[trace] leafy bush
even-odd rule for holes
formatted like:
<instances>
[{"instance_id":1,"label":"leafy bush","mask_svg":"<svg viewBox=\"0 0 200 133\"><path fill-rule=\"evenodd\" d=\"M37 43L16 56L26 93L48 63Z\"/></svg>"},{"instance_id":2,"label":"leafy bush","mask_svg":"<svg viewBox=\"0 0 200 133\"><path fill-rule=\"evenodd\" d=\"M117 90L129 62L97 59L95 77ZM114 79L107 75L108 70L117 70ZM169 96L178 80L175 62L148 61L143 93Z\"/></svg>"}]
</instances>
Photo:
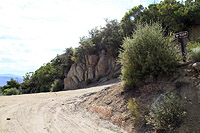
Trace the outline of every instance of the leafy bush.
<instances>
[{"instance_id":1,"label":"leafy bush","mask_svg":"<svg viewBox=\"0 0 200 133\"><path fill-rule=\"evenodd\" d=\"M133 34L132 38L126 38L122 46L123 49L120 51L119 60L122 65L122 74L121 78L125 81L126 85L130 87L133 87L141 85L143 81L147 78L155 78L162 75L172 75L175 70L179 60L178 48L177 48L171 43L173 38L171 36L167 37L164 37L164 32L161 26L157 23L150 24L144 23L146 24L138 24L136 30Z\"/></svg>"},{"instance_id":2,"label":"leafy bush","mask_svg":"<svg viewBox=\"0 0 200 133\"><path fill-rule=\"evenodd\" d=\"M137 102L135 98L131 99L129 99L127 106L127 108L131 111L132 115L132 118L135 124L142 124L140 123L145 120L143 119L146 117L144 117L148 109L146 108L148 107L143 107L142 105Z\"/></svg>"},{"instance_id":3,"label":"leafy bush","mask_svg":"<svg viewBox=\"0 0 200 133\"><path fill-rule=\"evenodd\" d=\"M85 37L81 39L79 43L81 44L79 47L75 48L75 50L74 55L77 61L79 61L85 56L83 55L95 54L97 50L96 47L96 45L92 42L91 38L85 38Z\"/></svg>"},{"instance_id":4,"label":"leafy bush","mask_svg":"<svg viewBox=\"0 0 200 133\"><path fill-rule=\"evenodd\" d=\"M63 85L64 85L62 81L58 79L54 80L53 84L51 86L50 90L51 92L62 91L64 87Z\"/></svg>"},{"instance_id":5,"label":"leafy bush","mask_svg":"<svg viewBox=\"0 0 200 133\"><path fill-rule=\"evenodd\" d=\"M190 56L193 61L198 62L200 61L200 47L198 46L199 47L193 48L191 49Z\"/></svg>"},{"instance_id":6,"label":"leafy bush","mask_svg":"<svg viewBox=\"0 0 200 133\"><path fill-rule=\"evenodd\" d=\"M36 92L49 92L51 87L51 85L54 81L56 79L62 79L63 75L63 74L62 70L57 67L50 62L50 63L45 64L38 69L36 70L34 74L32 74L32 76L31 80L33 80L35 84Z\"/></svg>"},{"instance_id":7,"label":"leafy bush","mask_svg":"<svg viewBox=\"0 0 200 133\"><path fill-rule=\"evenodd\" d=\"M121 46L123 38L122 30L120 24L117 20L110 20L112 21L106 20L106 24L105 27L97 28L97 27L89 31L89 35L81 38L79 43L81 44L79 47L75 48L75 50L74 55L77 61L79 61L85 56L83 55L95 54L104 49L109 56L117 57L119 53L119 47Z\"/></svg>"},{"instance_id":8,"label":"leafy bush","mask_svg":"<svg viewBox=\"0 0 200 133\"><path fill-rule=\"evenodd\" d=\"M200 42L193 42L195 43L190 42L188 44L187 42L187 47L186 48L189 53L193 48L195 48L199 46L200 48Z\"/></svg>"},{"instance_id":9,"label":"leafy bush","mask_svg":"<svg viewBox=\"0 0 200 133\"><path fill-rule=\"evenodd\" d=\"M11 77L10 81L7 81L7 85L11 88L14 88L19 89L20 85L17 81L12 78Z\"/></svg>"},{"instance_id":10,"label":"leafy bush","mask_svg":"<svg viewBox=\"0 0 200 133\"><path fill-rule=\"evenodd\" d=\"M117 57L119 53L119 49L122 44L123 40L123 35L122 30L120 26L120 23L116 20L110 20L112 21L106 20L106 26L102 28L100 33L98 35L99 39L101 39L100 42L101 46L106 50L108 55L110 56ZM97 42L96 42L97 44L99 43Z\"/></svg>"},{"instance_id":11,"label":"leafy bush","mask_svg":"<svg viewBox=\"0 0 200 133\"><path fill-rule=\"evenodd\" d=\"M56 83L54 82L56 78L62 81L63 81L65 76L64 74L68 72L69 71L71 66L74 62L71 59L72 56L74 51L73 48L67 48L64 54L58 55L56 57L46 64L45 64L38 69L34 72L27 73L24 77L24 81L21 85L22 93L32 93L47 92L51 91L50 88L53 91L58 91L64 87L59 87L60 85L60 83L56 81ZM53 88L51 88L52 86L52 84L54 84Z\"/></svg>"},{"instance_id":12,"label":"leafy bush","mask_svg":"<svg viewBox=\"0 0 200 133\"><path fill-rule=\"evenodd\" d=\"M61 58L61 63L56 66L57 65L53 65L56 67L60 65L64 68L61 69L63 69L63 73L66 72L67 72L71 69L70 68L75 61L73 60L72 59L72 58L74 54L74 49L72 48L66 48L65 55L64 53L64 58ZM63 56L61 55L60 55L61 57Z\"/></svg>"},{"instance_id":13,"label":"leafy bush","mask_svg":"<svg viewBox=\"0 0 200 133\"><path fill-rule=\"evenodd\" d=\"M34 86L34 82L32 80L32 74L34 73L30 72L28 73L26 73L24 77L23 75L23 83L21 83L21 92L22 94L26 94L31 93L33 89L32 86Z\"/></svg>"},{"instance_id":14,"label":"leafy bush","mask_svg":"<svg viewBox=\"0 0 200 133\"><path fill-rule=\"evenodd\" d=\"M2 94L5 95L18 95L19 94L19 90L18 90L15 88L7 88L9 89L5 89Z\"/></svg>"},{"instance_id":15,"label":"leafy bush","mask_svg":"<svg viewBox=\"0 0 200 133\"><path fill-rule=\"evenodd\" d=\"M183 118L186 114L186 113L184 110L184 103L180 101L180 99L176 97L173 93L169 93L168 95L163 95L163 101L156 105L150 110L149 115L146 116L146 119L148 124L152 124L155 128L156 129L172 130L176 127L181 123Z\"/></svg>"},{"instance_id":16,"label":"leafy bush","mask_svg":"<svg viewBox=\"0 0 200 133\"><path fill-rule=\"evenodd\" d=\"M1 88L2 92L7 89L14 88L19 89L20 88L20 84L15 80L12 78L11 77L10 81L7 81L7 85L5 85L2 87Z\"/></svg>"},{"instance_id":17,"label":"leafy bush","mask_svg":"<svg viewBox=\"0 0 200 133\"><path fill-rule=\"evenodd\" d=\"M199 62L200 60L200 42L196 42L192 43L191 42L187 44L187 50L189 53L189 58L196 62Z\"/></svg>"},{"instance_id":18,"label":"leafy bush","mask_svg":"<svg viewBox=\"0 0 200 133\"><path fill-rule=\"evenodd\" d=\"M192 1L188 0L186 4L185 10L186 14L185 16L184 16L186 20L186 24L189 28L189 26L198 25L200 24L200 13L199 15L200 9L200 4L199 0Z\"/></svg>"}]
</instances>

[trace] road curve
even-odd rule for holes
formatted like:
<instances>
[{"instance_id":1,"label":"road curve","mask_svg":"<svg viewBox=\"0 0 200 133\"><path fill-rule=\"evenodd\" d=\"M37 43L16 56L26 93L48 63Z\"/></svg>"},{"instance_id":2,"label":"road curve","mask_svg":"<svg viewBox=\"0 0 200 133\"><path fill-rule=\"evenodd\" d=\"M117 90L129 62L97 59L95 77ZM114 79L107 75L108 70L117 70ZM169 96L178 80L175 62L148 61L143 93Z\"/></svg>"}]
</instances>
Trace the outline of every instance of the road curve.
<instances>
[{"instance_id":1,"label":"road curve","mask_svg":"<svg viewBox=\"0 0 200 133\"><path fill-rule=\"evenodd\" d=\"M78 106L87 96L100 90L104 88L113 85L111 84L101 86L84 89L70 91L43 93L22 95L12 96L0 96L0 133L121 133L126 132L118 127L107 121L99 119L99 118L95 113L89 112L85 109Z\"/></svg>"}]
</instances>

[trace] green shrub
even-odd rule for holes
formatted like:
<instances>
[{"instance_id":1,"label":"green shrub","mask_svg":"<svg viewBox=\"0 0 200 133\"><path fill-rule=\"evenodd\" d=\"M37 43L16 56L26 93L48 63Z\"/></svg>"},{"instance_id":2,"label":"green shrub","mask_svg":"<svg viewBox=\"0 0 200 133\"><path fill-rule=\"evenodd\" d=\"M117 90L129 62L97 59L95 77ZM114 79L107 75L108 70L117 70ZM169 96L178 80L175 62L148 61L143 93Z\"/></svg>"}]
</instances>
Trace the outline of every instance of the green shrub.
<instances>
[{"instance_id":1,"label":"green shrub","mask_svg":"<svg viewBox=\"0 0 200 133\"><path fill-rule=\"evenodd\" d=\"M51 86L50 90L51 92L62 91L64 87L63 84L64 83L60 80L56 79L57 80L54 80L53 84Z\"/></svg>"},{"instance_id":2,"label":"green shrub","mask_svg":"<svg viewBox=\"0 0 200 133\"><path fill-rule=\"evenodd\" d=\"M138 101L137 102L135 98L131 99L129 99L127 106L127 107L132 114L132 119L134 122L134 124L139 125L141 124L145 117L144 117L148 109L146 108L148 107L143 107Z\"/></svg>"},{"instance_id":3,"label":"green shrub","mask_svg":"<svg viewBox=\"0 0 200 133\"><path fill-rule=\"evenodd\" d=\"M79 47L75 48L74 55L74 56L76 60L76 62L81 61L82 58L86 55L95 54L97 50L96 47L96 45L92 42L91 38L82 38L79 43L81 44Z\"/></svg>"},{"instance_id":4,"label":"green shrub","mask_svg":"<svg viewBox=\"0 0 200 133\"><path fill-rule=\"evenodd\" d=\"M192 49L198 47L200 47L200 42L193 42L195 43L190 42L188 43L187 44L186 48L188 52L191 52Z\"/></svg>"},{"instance_id":5,"label":"green shrub","mask_svg":"<svg viewBox=\"0 0 200 133\"><path fill-rule=\"evenodd\" d=\"M178 48L173 45L172 42L173 39L172 36L166 37L164 37L164 32L162 28L159 23L148 24L144 23L146 24L139 24L138 23L137 28L133 34L132 38L125 38L124 42L122 46L123 49L120 51L119 60L122 65L122 74L121 78L125 81L127 86L132 87L133 87L141 85L146 78L155 78L162 75L166 75L168 76L172 74L175 70L179 60L180 60L180 55L176 53L178 53Z\"/></svg>"},{"instance_id":6,"label":"green shrub","mask_svg":"<svg viewBox=\"0 0 200 133\"><path fill-rule=\"evenodd\" d=\"M2 94L5 95L18 95L19 94L19 90L18 90L15 88L7 88L9 89L5 89Z\"/></svg>"},{"instance_id":7,"label":"green shrub","mask_svg":"<svg viewBox=\"0 0 200 133\"><path fill-rule=\"evenodd\" d=\"M200 61L200 47L198 46L196 47L191 49L190 53L190 57L193 61L198 62Z\"/></svg>"},{"instance_id":8,"label":"green shrub","mask_svg":"<svg viewBox=\"0 0 200 133\"><path fill-rule=\"evenodd\" d=\"M186 48L188 52L188 55L190 59L196 62L199 62L200 60L200 42L192 42L194 43L190 42L188 44L187 42L187 47Z\"/></svg>"},{"instance_id":9,"label":"green shrub","mask_svg":"<svg viewBox=\"0 0 200 133\"><path fill-rule=\"evenodd\" d=\"M149 115L146 116L146 119L148 124L152 124L155 128L156 129L172 130L176 127L181 123L183 118L186 114L186 113L184 110L184 103L180 101L180 99L176 97L173 93L171 93L167 95L163 95L163 101L161 102L156 105L150 110Z\"/></svg>"}]
</instances>

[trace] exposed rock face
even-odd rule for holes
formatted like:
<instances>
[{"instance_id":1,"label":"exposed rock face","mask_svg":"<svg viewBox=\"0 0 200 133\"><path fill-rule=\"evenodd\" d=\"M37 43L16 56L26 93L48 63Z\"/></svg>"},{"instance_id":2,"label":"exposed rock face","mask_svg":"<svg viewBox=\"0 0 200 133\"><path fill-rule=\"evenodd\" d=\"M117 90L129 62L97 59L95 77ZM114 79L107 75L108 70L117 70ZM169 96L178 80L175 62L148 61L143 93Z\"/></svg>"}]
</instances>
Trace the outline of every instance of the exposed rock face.
<instances>
[{"instance_id":1,"label":"exposed rock face","mask_svg":"<svg viewBox=\"0 0 200 133\"><path fill-rule=\"evenodd\" d=\"M106 75L109 68L109 66L107 65L111 65L107 63L109 62L108 61L105 56L104 56L100 58L98 63L96 67L96 73L95 71L96 75L95 76L97 77L101 75Z\"/></svg>"},{"instance_id":2,"label":"exposed rock face","mask_svg":"<svg viewBox=\"0 0 200 133\"><path fill-rule=\"evenodd\" d=\"M78 85L79 84L76 84L74 80L71 78L65 78L64 81L64 89L66 90L70 90L77 89Z\"/></svg>"},{"instance_id":3,"label":"exposed rock face","mask_svg":"<svg viewBox=\"0 0 200 133\"><path fill-rule=\"evenodd\" d=\"M96 80L100 77L101 77L114 74L115 73L120 73L121 64L117 63L115 58L106 55L106 54L105 50L102 50L100 54L96 55L86 55L82 61L78 63L74 63L71 67L68 73L64 74L66 75L66 77L64 81L64 90L67 90L76 89L80 87L83 87L84 83L89 79L92 80Z\"/></svg>"}]
</instances>

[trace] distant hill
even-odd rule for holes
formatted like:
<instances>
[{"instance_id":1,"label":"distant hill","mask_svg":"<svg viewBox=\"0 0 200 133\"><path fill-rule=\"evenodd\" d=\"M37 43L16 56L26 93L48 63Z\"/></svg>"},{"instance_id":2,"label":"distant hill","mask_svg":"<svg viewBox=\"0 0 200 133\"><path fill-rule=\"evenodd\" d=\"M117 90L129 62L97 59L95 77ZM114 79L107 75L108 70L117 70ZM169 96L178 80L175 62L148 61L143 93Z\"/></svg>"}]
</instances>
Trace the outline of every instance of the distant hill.
<instances>
[{"instance_id":1,"label":"distant hill","mask_svg":"<svg viewBox=\"0 0 200 133\"><path fill-rule=\"evenodd\" d=\"M10 74L0 74L0 86L3 86L7 84L7 80L8 81L12 78L20 83L22 83L23 79L23 77L21 76Z\"/></svg>"}]
</instances>

